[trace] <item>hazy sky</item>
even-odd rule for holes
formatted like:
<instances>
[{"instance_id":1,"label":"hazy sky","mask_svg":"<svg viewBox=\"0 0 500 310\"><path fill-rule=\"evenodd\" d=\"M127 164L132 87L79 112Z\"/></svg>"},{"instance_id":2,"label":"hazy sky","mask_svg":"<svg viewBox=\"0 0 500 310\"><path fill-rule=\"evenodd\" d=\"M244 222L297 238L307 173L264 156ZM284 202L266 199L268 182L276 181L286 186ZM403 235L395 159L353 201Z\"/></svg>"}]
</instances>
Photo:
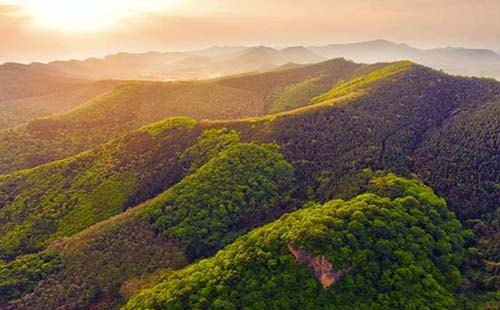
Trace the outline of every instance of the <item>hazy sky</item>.
<instances>
[{"instance_id":1,"label":"hazy sky","mask_svg":"<svg viewBox=\"0 0 500 310\"><path fill-rule=\"evenodd\" d=\"M380 38L422 47L464 46L478 48L489 48L500 52L500 0L251 0L0 0L0 62L11 61L24 62L99 56L120 51L177 50L207 47L213 45L254 45L261 44L277 46L340 43L376 39Z\"/></svg>"}]
</instances>

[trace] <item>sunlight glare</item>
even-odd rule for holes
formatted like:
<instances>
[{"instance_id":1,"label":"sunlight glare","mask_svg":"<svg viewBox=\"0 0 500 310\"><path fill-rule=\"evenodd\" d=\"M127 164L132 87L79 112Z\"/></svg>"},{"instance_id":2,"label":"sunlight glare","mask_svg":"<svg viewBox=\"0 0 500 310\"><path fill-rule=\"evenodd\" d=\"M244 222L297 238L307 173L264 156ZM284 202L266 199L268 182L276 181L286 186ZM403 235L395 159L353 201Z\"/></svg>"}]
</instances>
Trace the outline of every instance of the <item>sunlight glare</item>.
<instances>
[{"instance_id":1,"label":"sunlight glare","mask_svg":"<svg viewBox=\"0 0 500 310\"><path fill-rule=\"evenodd\" d=\"M178 0L71 0L27 0L25 1L19 1L24 8L28 15L32 16L34 25L64 32L77 32L96 31L118 25L123 19L141 12L151 12L164 11L172 8Z\"/></svg>"}]
</instances>

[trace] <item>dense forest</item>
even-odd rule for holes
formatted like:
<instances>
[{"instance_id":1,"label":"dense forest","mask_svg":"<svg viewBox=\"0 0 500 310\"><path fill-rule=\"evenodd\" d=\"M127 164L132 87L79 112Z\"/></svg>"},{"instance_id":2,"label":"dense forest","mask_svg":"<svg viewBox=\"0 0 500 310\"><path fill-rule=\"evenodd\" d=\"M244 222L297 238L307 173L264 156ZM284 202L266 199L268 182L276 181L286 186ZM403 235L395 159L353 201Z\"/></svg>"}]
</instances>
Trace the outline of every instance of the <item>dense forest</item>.
<instances>
[{"instance_id":1,"label":"dense forest","mask_svg":"<svg viewBox=\"0 0 500 310\"><path fill-rule=\"evenodd\" d=\"M382 65L360 65L340 59L336 59L324 63L288 70L238 77L231 77L218 80L183 82L157 82L131 81L121 83L110 91L94 98L72 110L65 113L43 118L38 118L17 127L0 130L0 174L34 166L74 155L125 134L144 125L173 116L188 116L197 119L232 119L264 115L272 109L273 101L278 100L281 93L290 91L286 88L308 79L321 77L321 87L316 87L302 96L306 100L320 94L342 79L349 79L377 69Z\"/></svg>"},{"instance_id":2,"label":"dense forest","mask_svg":"<svg viewBox=\"0 0 500 310\"><path fill-rule=\"evenodd\" d=\"M10 259L20 254L27 254L38 250L57 237L68 236L154 196L181 179L183 172L177 153L183 150L196 140L197 133L194 120L185 118L175 118L163 121L138 130L89 152L34 168L0 176L0 259Z\"/></svg>"},{"instance_id":3,"label":"dense forest","mask_svg":"<svg viewBox=\"0 0 500 310\"><path fill-rule=\"evenodd\" d=\"M61 85L47 93L42 90L48 90L45 88L37 92L30 93L28 89L22 88L28 93L22 93L16 92L17 96L9 96L3 91L0 97L0 129L10 128L33 120L42 117L47 117L53 114L66 112L78 106L82 103L111 90L121 82L117 81L96 81L94 82L82 82L75 85L70 85L66 87ZM21 86L27 85L21 82ZM8 88L4 83L2 86ZM51 82L52 79L45 79Z\"/></svg>"},{"instance_id":4,"label":"dense forest","mask_svg":"<svg viewBox=\"0 0 500 310\"><path fill-rule=\"evenodd\" d=\"M178 183L148 202L90 228L69 239L53 242L47 251L37 254L24 255L0 267L0 274L7 273L6 281L0 287L6 296L6 300L14 300L22 294L33 290L35 281L43 280L37 290L14 304L14 309L46 309L49 304L53 309L67 304L77 308L85 308L97 300L112 304L120 300L119 289L121 284L130 277L153 271L160 268L173 268L213 253L250 229L276 218L295 206L291 197L293 189L293 167L284 160L277 146L242 143L235 132L215 130L205 132L196 143L182 154L182 165L188 175ZM26 264L39 272L35 276L30 268L25 271ZM14 280L11 269L16 270Z\"/></svg>"},{"instance_id":5,"label":"dense forest","mask_svg":"<svg viewBox=\"0 0 500 310\"><path fill-rule=\"evenodd\" d=\"M340 59L314 65L202 82L136 82L124 84L70 112L3 131L0 135L2 157L0 183L0 309L7 309L155 309L264 309L496 309L500 302L499 250L498 243L499 222L500 84L494 80L451 76L406 61L389 64L359 65ZM142 126L172 113L194 117L175 117ZM193 96L190 105L178 96Z\"/></svg>"},{"instance_id":6,"label":"dense forest","mask_svg":"<svg viewBox=\"0 0 500 310\"><path fill-rule=\"evenodd\" d=\"M446 207L445 201L439 198L428 188L417 182L390 175L373 179L371 186L375 192L388 193L390 197L369 193L359 195L348 201L332 200L322 205L314 204L284 216L278 220L254 230L219 252L213 257L189 266L168 276L163 282L133 298L124 309L420 309L451 309L456 307L452 291L460 282L459 268L465 257L464 239L467 235L460 223ZM322 264L298 260L294 255L294 249L311 255L305 259L321 258Z\"/></svg>"}]
</instances>

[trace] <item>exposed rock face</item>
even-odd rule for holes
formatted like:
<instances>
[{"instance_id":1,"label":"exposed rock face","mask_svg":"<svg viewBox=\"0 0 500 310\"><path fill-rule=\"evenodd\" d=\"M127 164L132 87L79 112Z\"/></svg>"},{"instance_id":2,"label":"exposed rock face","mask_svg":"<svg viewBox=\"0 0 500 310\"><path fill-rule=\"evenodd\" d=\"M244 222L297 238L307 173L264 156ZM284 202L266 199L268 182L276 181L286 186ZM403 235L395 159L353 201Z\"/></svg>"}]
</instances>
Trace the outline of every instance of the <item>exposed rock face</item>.
<instances>
[{"instance_id":1,"label":"exposed rock face","mask_svg":"<svg viewBox=\"0 0 500 310\"><path fill-rule=\"evenodd\" d=\"M287 245L290 252L295 258L299 262L307 265L313 272L315 277L318 281L324 288L328 288L337 281L341 279L351 268L344 269L338 271L334 270L332 264L323 256L316 256L302 249L297 249L291 245Z\"/></svg>"}]
</instances>

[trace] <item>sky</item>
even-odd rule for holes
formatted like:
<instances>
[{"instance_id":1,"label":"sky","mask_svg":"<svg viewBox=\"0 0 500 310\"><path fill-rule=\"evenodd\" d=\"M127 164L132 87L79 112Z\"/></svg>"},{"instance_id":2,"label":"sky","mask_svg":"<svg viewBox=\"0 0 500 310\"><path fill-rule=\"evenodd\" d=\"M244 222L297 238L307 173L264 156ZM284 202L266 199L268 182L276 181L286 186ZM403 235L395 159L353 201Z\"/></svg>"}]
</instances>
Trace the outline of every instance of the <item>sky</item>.
<instances>
[{"instance_id":1,"label":"sky","mask_svg":"<svg viewBox=\"0 0 500 310\"><path fill-rule=\"evenodd\" d=\"M271 46L316 45L383 39L423 48L454 46L491 49L500 52L500 0L0 0L0 63L8 61L24 62L72 59L82 59L93 56L101 57L105 55L122 51L139 52L154 50L159 51L173 51L204 48L215 45L267 45Z\"/></svg>"}]
</instances>

